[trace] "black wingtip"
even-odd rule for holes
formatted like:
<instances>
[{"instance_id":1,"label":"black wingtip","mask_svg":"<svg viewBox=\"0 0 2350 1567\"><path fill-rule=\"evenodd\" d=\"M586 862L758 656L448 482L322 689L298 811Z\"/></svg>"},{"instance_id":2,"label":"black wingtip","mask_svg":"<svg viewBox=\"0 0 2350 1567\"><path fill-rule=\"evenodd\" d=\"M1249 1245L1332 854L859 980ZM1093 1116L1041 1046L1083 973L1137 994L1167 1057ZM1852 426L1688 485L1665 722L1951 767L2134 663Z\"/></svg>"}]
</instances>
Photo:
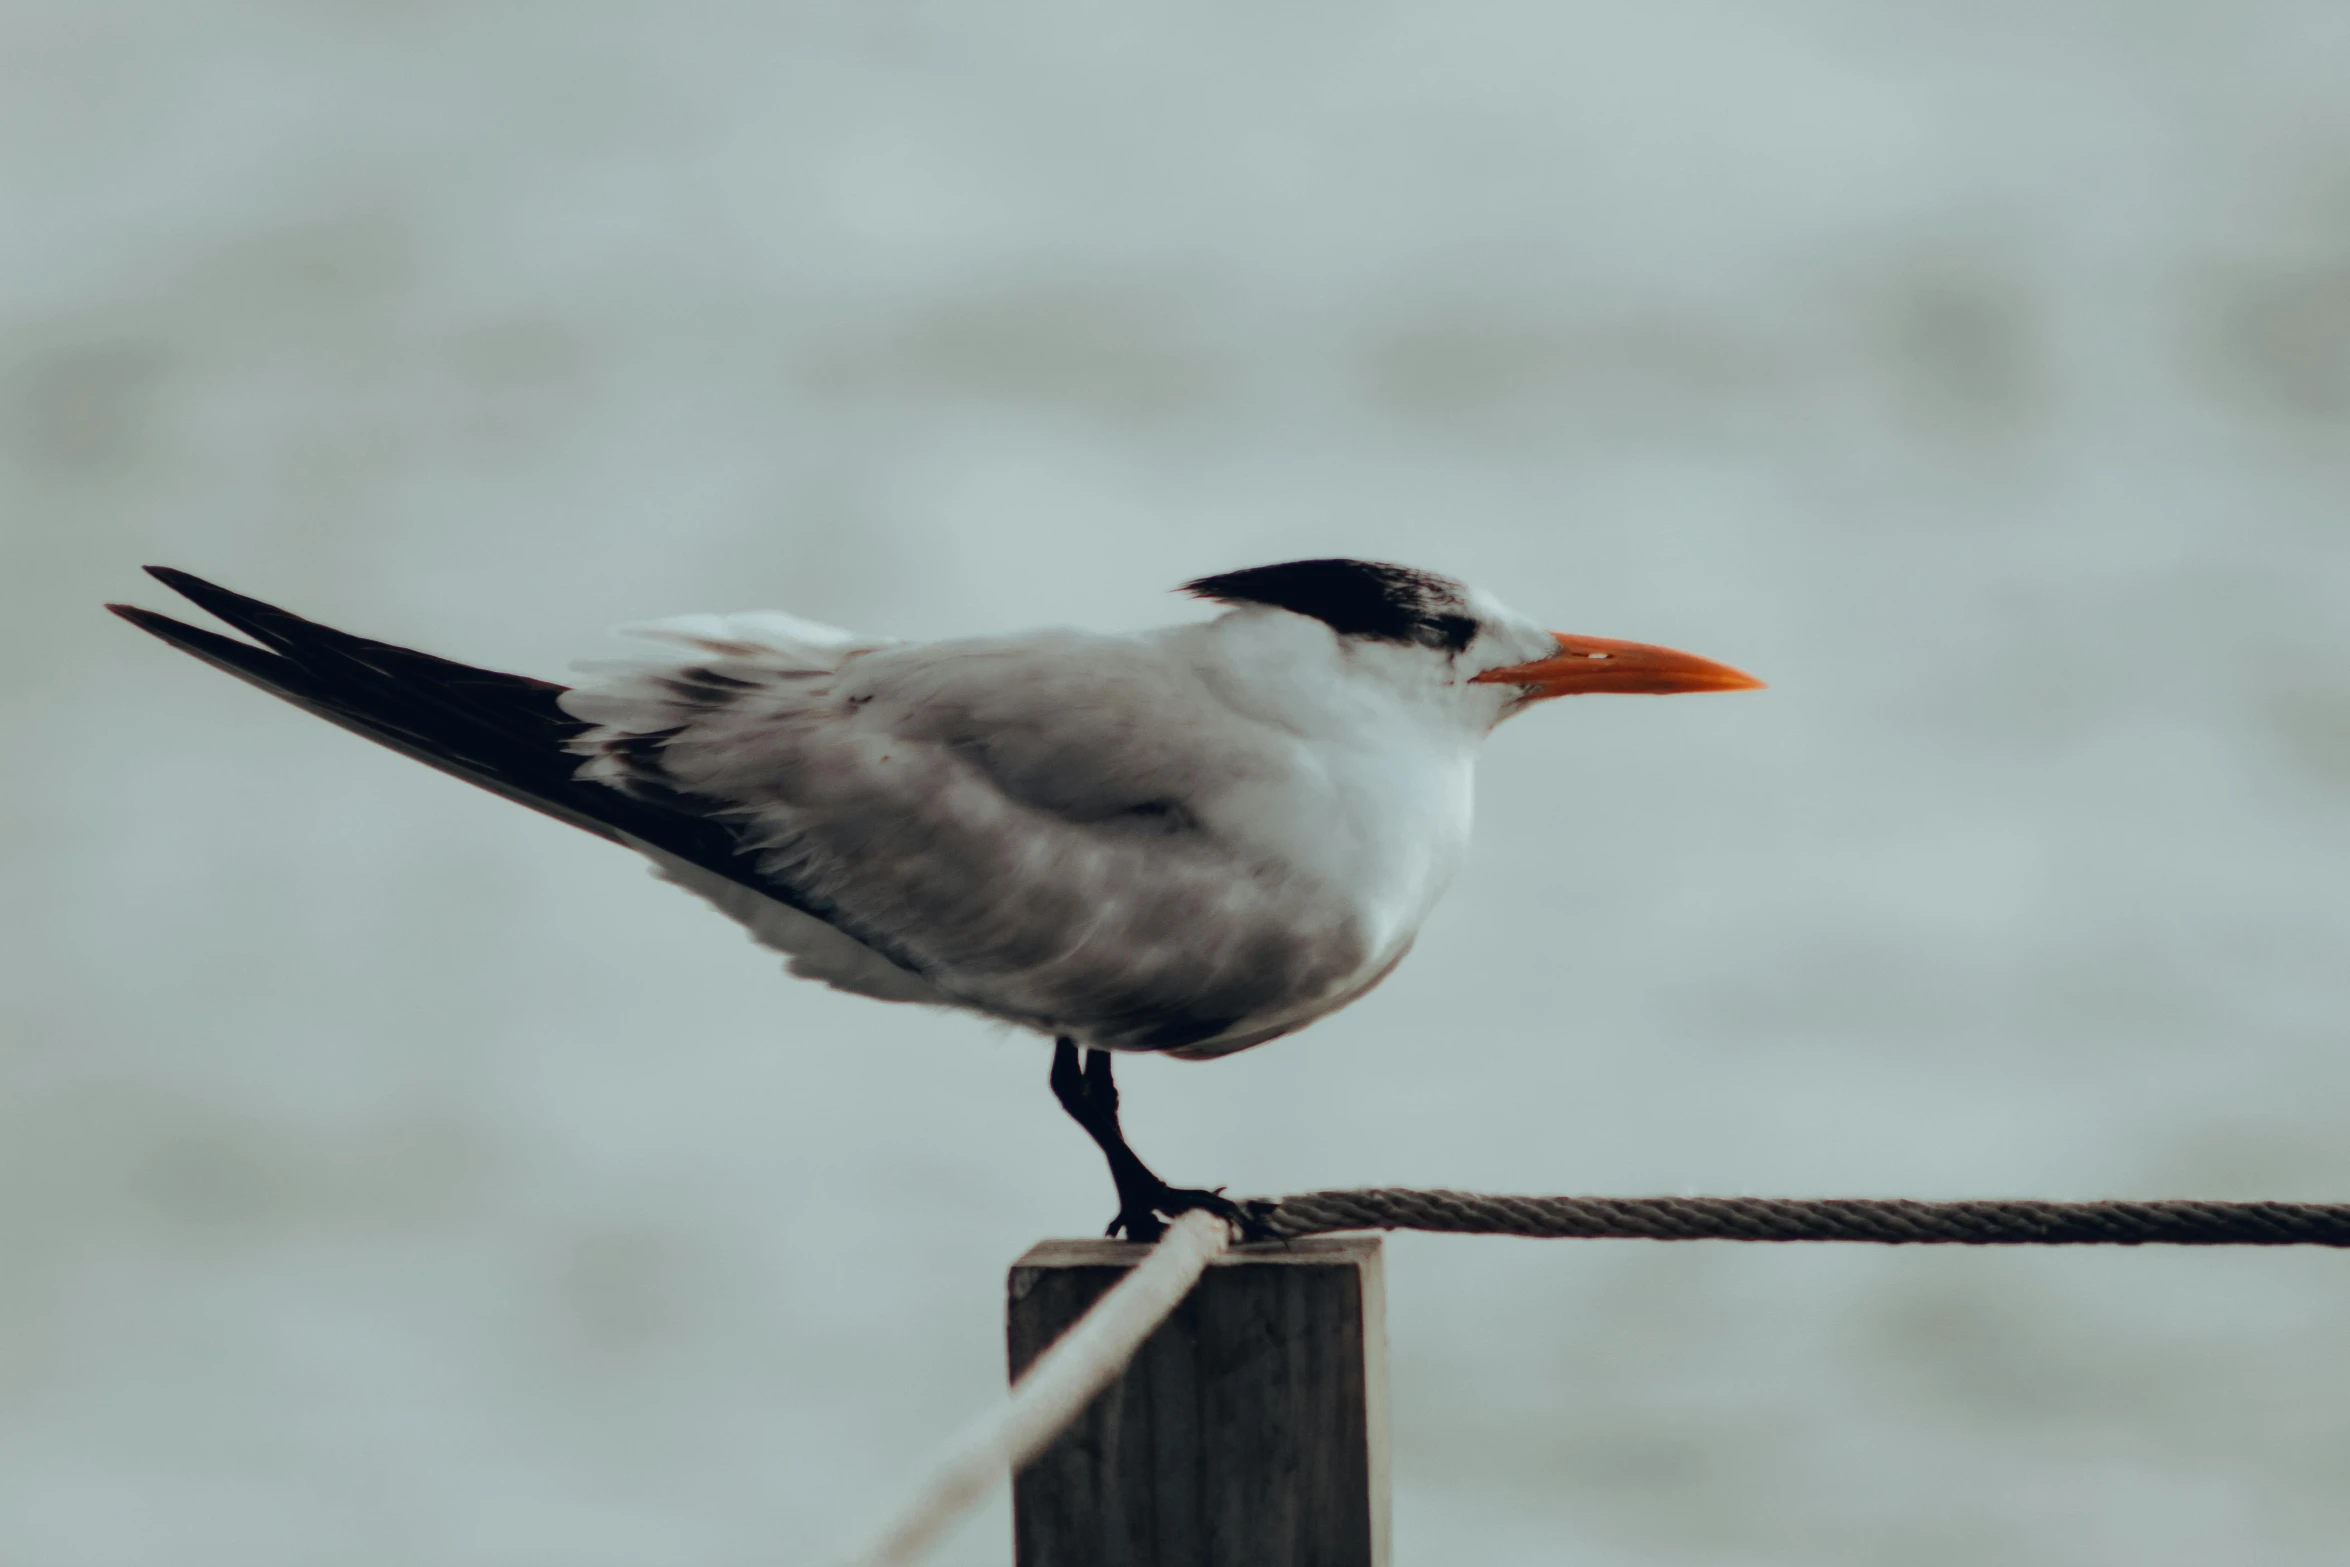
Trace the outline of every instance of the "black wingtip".
<instances>
[{"instance_id":1,"label":"black wingtip","mask_svg":"<svg viewBox=\"0 0 2350 1567\"><path fill-rule=\"evenodd\" d=\"M111 613L172 646L244 678L253 678L258 670L283 663L276 654L259 647L133 604L109 603L104 606Z\"/></svg>"},{"instance_id":2,"label":"black wingtip","mask_svg":"<svg viewBox=\"0 0 2350 1567\"><path fill-rule=\"evenodd\" d=\"M171 567L147 566L148 575L255 640L243 641L132 604L108 603L108 611L195 658L269 692L307 712L487 790L609 840L652 844L817 918L828 918L793 888L765 875L743 855L732 828L714 818L640 800L577 777L579 762L567 745L586 725L558 707L561 685L457 663L321 626Z\"/></svg>"},{"instance_id":3,"label":"black wingtip","mask_svg":"<svg viewBox=\"0 0 2350 1567\"><path fill-rule=\"evenodd\" d=\"M245 596L177 568L149 565L143 569L153 578L223 622L267 648L308 661L324 654L345 656L363 650L408 653L405 649L392 649L304 619L265 601Z\"/></svg>"},{"instance_id":4,"label":"black wingtip","mask_svg":"<svg viewBox=\"0 0 2350 1567\"><path fill-rule=\"evenodd\" d=\"M160 627L179 627L180 623L158 613L139 606L109 601L103 607L111 613L143 629L160 634Z\"/></svg>"},{"instance_id":5,"label":"black wingtip","mask_svg":"<svg viewBox=\"0 0 2350 1567\"><path fill-rule=\"evenodd\" d=\"M244 629L241 619L263 616L292 619L274 606L221 587L189 572L168 566L149 565L142 568L148 575L199 606Z\"/></svg>"},{"instance_id":6,"label":"black wingtip","mask_svg":"<svg viewBox=\"0 0 2350 1567\"><path fill-rule=\"evenodd\" d=\"M187 572L173 567L151 564L141 567L146 574L176 591L187 594L191 588L199 591L214 587L210 583Z\"/></svg>"}]
</instances>

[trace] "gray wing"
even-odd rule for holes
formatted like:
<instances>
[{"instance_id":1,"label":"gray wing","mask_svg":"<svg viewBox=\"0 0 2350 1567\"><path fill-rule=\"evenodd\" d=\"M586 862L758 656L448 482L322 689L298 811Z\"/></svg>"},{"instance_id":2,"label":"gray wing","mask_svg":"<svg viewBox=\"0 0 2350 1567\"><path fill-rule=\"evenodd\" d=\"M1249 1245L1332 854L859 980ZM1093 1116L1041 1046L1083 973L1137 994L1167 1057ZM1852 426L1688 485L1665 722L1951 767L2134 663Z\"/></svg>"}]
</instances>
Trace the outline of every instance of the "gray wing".
<instances>
[{"instance_id":1,"label":"gray wing","mask_svg":"<svg viewBox=\"0 0 2350 1567\"><path fill-rule=\"evenodd\" d=\"M838 643L793 648L703 628L690 662L632 666L565 697L565 708L596 726L575 743L588 775L633 791L680 793L718 804L762 869L833 926L944 1000L1106 1047L1215 1052L1297 1027L1359 974L1368 953L1349 908L1315 880L1233 827L1240 804L1304 764L1292 737L1231 712L1185 663L1153 640L1065 634L915 646ZM804 958L794 968L831 979Z\"/></svg>"}]
</instances>

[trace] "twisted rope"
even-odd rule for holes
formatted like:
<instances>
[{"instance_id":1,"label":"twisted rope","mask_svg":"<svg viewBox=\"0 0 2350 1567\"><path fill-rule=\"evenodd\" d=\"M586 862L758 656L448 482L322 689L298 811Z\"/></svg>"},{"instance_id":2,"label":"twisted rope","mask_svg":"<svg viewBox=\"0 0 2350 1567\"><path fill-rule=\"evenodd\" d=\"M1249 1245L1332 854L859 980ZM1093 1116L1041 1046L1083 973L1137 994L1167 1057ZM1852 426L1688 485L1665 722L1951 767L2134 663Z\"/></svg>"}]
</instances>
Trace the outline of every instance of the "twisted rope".
<instances>
[{"instance_id":1,"label":"twisted rope","mask_svg":"<svg viewBox=\"0 0 2350 1567\"><path fill-rule=\"evenodd\" d=\"M1905 1200L1684 1197L1609 1198L1496 1196L1455 1191L1375 1188L1301 1194L1278 1200L1265 1220L1283 1238L1362 1229L1393 1229L1566 1238L1993 1245L2313 1245L2350 1247L2350 1205L2277 1202L1976 1200L1935 1202Z\"/></svg>"}]
</instances>

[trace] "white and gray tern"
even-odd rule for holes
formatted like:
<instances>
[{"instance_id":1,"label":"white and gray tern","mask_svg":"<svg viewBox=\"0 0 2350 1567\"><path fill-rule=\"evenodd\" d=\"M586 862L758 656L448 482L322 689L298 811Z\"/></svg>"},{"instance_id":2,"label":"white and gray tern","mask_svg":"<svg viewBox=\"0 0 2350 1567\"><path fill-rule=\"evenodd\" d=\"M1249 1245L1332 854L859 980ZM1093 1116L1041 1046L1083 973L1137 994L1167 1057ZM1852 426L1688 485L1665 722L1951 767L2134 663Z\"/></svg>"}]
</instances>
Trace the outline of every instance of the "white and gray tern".
<instances>
[{"instance_id":1,"label":"white and gray tern","mask_svg":"<svg viewBox=\"0 0 2350 1567\"><path fill-rule=\"evenodd\" d=\"M694 615L626 627L652 650L628 661L586 665L574 688L482 669L333 630L165 567L151 574L252 640L237 640L131 606L108 607L174 646L371 740L631 848L789 958L789 971L864 996L973 1010L1055 1039L1052 1090L1107 1156L1121 1205L1109 1232L1150 1241L1176 1212L1208 1207L1253 1232L1255 1220L1212 1192L1168 1187L1129 1150L1119 1128L1110 1052L1128 1049L1210 1059L1292 1032L1365 994L1399 963L1455 868L1470 829L1473 764L1481 739L1502 720L1547 697L1599 692L1666 693L1756 687L1749 675L1669 648L1548 632L1463 583L1399 566L1332 558L1264 566L1196 580L1186 590L1227 607L1216 619L1121 636L1062 630L925 643L866 638L776 612Z\"/></svg>"}]
</instances>

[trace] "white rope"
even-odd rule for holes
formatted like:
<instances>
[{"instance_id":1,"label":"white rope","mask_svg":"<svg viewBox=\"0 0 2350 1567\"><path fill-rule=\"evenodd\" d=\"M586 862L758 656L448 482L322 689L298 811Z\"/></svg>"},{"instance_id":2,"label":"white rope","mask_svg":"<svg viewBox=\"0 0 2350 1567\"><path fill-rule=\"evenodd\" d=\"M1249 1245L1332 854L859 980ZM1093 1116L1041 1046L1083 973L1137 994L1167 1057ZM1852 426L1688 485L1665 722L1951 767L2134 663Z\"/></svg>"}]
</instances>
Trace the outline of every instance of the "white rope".
<instances>
[{"instance_id":1,"label":"white rope","mask_svg":"<svg viewBox=\"0 0 2350 1567\"><path fill-rule=\"evenodd\" d=\"M906 1567L977 1506L997 1483L1041 1453L1125 1367L1144 1341L1187 1295L1211 1261L1229 1248L1231 1235L1224 1220L1196 1211L1179 1216L1146 1258L1038 1358L1012 1388L1005 1402L962 1432L940 1453L924 1483L901 1503L861 1549L836 1559L846 1567Z\"/></svg>"}]
</instances>

